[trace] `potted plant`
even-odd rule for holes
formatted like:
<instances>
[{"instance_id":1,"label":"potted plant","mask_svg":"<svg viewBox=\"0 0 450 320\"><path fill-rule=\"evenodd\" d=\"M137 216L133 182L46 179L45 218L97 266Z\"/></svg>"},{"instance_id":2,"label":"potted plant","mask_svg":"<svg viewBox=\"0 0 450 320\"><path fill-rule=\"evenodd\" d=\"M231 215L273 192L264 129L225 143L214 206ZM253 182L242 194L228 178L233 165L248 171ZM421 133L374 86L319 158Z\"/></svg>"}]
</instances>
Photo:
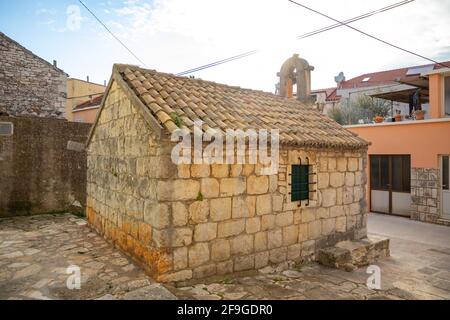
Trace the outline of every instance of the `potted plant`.
<instances>
[{"instance_id":1,"label":"potted plant","mask_svg":"<svg viewBox=\"0 0 450 320\"><path fill-rule=\"evenodd\" d=\"M416 110L414 114L415 114L416 121L417 120L424 120L424 119L426 112L425 110Z\"/></svg>"},{"instance_id":2,"label":"potted plant","mask_svg":"<svg viewBox=\"0 0 450 320\"><path fill-rule=\"evenodd\" d=\"M402 120L401 110L396 110L396 114L394 118L395 118L395 122L401 122Z\"/></svg>"},{"instance_id":3,"label":"potted plant","mask_svg":"<svg viewBox=\"0 0 450 320\"><path fill-rule=\"evenodd\" d=\"M376 116L374 119L375 123L382 123L384 120L384 118L380 116Z\"/></svg>"}]
</instances>

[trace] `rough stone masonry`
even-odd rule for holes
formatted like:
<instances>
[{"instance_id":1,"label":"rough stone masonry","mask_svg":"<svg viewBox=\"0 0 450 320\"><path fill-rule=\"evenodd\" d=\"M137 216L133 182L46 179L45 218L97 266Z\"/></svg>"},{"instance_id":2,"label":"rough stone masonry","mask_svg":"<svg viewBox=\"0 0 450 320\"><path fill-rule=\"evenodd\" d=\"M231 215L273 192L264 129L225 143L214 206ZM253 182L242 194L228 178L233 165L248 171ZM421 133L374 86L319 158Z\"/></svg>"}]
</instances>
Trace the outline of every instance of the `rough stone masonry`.
<instances>
[{"instance_id":1,"label":"rough stone masonry","mask_svg":"<svg viewBox=\"0 0 450 320\"><path fill-rule=\"evenodd\" d=\"M41 58L37 56L4 34L0 32L0 114L14 116L36 116L41 117L64 118L67 88L66 87L67 74Z\"/></svg>"},{"instance_id":2,"label":"rough stone masonry","mask_svg":"<svg viewBox=\"0 0 450 320\"><path fill-rule=\"evenodd\" d=\"M411 168L411 193L412 197L411 212L411 219L431 223L447 225L450 225L450 223L444 219L441 219L439 209L441 206L441 193L439 192L441 185L440 179L441 173L439 169L423 168Z\"/></svg>"},{"instance_id":3,"label":"rough stone masonry","mask_svg":"<svg viewBox=\"0 0 450 320\"><path fill-rule=\"evenodd\" d=\"M86 193L86 150L76 151L68 148L69 143L74 144L84 144L88 135L91 126L87 124L70 122L60 119L29 117L6 117L0 116L0 123L7 123L13 126L13 135L0 135L0 218L23 215L34 215L52 212L69 211L78 212L82 211L85 205Z\"/></svg>"},{"instance_id":4,"label":"rough stone masonry","mask_svg":"<svg viewBox=\"0 0 450 320\"><path fill-rule=\"evenodd\" d=\"M366 238L367 205L366 200L366 170L367 148L352 150L305 149L282 147L280 151L280 174L269 176L260 175L261 165L174 165L169 156L174 145L167 137L158 139L144 119L143 111L117 82L113 81L88 146L87 214L90 225L137 261L159 282L185 282L206 277L262 268L290 261L298 262L312 258L321 249L335 244L340 241ZM290 167L308 158L316 175L314 179L314 194L308 207L290 201Z\"/></svg>"}]
</instances>

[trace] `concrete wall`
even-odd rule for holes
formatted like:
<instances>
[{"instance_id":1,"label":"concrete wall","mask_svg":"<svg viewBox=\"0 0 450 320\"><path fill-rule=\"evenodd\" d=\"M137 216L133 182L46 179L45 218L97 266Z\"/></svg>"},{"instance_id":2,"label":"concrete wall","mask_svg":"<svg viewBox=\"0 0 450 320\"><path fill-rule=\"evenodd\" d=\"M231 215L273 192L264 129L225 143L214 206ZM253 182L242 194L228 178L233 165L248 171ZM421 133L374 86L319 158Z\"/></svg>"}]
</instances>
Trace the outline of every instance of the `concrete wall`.
<instances>
[{"instance_id":1,"label":"concrete wall","mask_svg":"<svg viewBox=\"0 0 450 320\"><path fill-rule=\"evenodd\" d=\"M366 150L351 152L328 150L310 150L282 149L280 157L280 171L278 175L264 176L260 174L261 165L174 165L169 157L174 145L167 137L157 140L149 126L121 89L114 83L111 88L88 150L88 185L87 214L89 222L103 235L143 265L149 273L162 282L194 281L206 277L262 268L270 264L278 264L290 261L301 261L312 258L317 250L343 240L366 237L367 204L365 200L365 182ZM291 164L306 163L308 157L316 175L310 178L318 184L312 185L311 204L289 201Z\"/></svg>"},{"instance_id":2,"label":"concrete wall","mask_svg":"<svg viewBox=\"0 0 450 320\"><path fill-rule=\"evenodd\" d=\"M347 126L348 129L371 143L368 154L373 155L411 155L411 219L426 222L444 224L450 224L442 219L440 199L441 195L440 169L440 155L450 155L450 119L433 119L421 121L412 121L396 123L387 123L368 125ZM368 167L367 172L369 177L368 181L370 186L370 176ZM368 202L370 203L370 192L368 192Z\"/></svg>"},{"instance_id":3,"label":"concrete wall","mask_svg":"<svg viewBox=\"0 0 450 320\"><path fill-rule=\"evenodd\" d=\"M324 91L320 91L318 92L313 92L312 94L316 96L315 104L316 104L318 110L324 114L324 115L328 115L328 111L333 108L334 104L326 101L327 95L328 94Z\"/></svg>"},{"instance_id":4,"label":"concrete wall","mask_svg":"<svg viewBox=\"0 0 450 320\"><path fill-rule=\"evenodd\" d=\"M432 118L439 118L443 116L444 112L443 105L444 107L444 96L443 92L444 80L443 76L440 74L433 74L429 76L430 103L430 114Z\"/></svg>"},{"instance_id":5,"label":"concrete wall","mask_svg":"<svg viewBox=\"0 0 450 320\"><path fill-rule=\"evenodd\" d=\"M66 93L66 83L67 75L61 70L55 67L26 49L0 32L0 113L6 114L12 116L31 116L59 118L63 119L65 115Z\"/></svg>"},{"instance_id":6,"label":"concrete wall","mask_svg":"<svg viewBox=\"0 0 450 320\"><path fill-rule=\"evenodd\" d=\"M367 141L371 142L369 149L369 155L411 155L411 166L418 168L426 168L439 169L439 155L446 155L450 154L450 119L423 120L421 121L406 121L398 123L386 123L367 125L346 126L345 127Z\"/></svg>"},{"instance_id":7,"label":"concrete wall","mask_svg":"<svg viewBox=\"0 0 450 320\"><path fill-rule=\"evenodd\" d=\"M446 71L448 72L437 73L429 75L430 104L430 114L432 118L450 117L450 71Z\"/></svg>"},{"instance_id":8,"label":"concrete wall","mask_svg":"<svg viewBox=\"0 0 450 320\"><path fill-rule=\"evenodd\" d=\"M72 112L72 117L74 118L70 121L76 122L79 122L93 124L95 121L100 108L99 105L98 107L79 110Z\"/></svg>"},{"instance_id":9,"label":"concrete wall","mask_svg":"<svg viewBox=\"0 0 450 320\"><path fill-rule=\"evenodd\" d=\"M83 206L85 202L86 170L86 153L68 150L67 146L69 141L84 143L91 126L86 124L70 123L64 120L50 119L31 117L24 118L0 117L0 122L12 122L14 126L14 134L10 136L0 136L0 217L19 215L27 215L69 210L83 211L83 208L71 206L76 200Z\"/></svg>"},{"instance_id":10,"label":"concrete wall","mask_svg":"<svg viewBox=\"0 0 450 320\"><path fill-rule=\"evenodd\" d=\"M76 114L72 112L73 108L82 103L89 101L89 95L94 95L93 98L97 97L105 92L106 87L102 85L81 80L72 78L67 80L67 100L65 109L66 111L66 119L69 121L77 121L75 118ZM93 123L94 121L84 121L88 123ZM95 119L97 109L93 118ZM93 116L88 115L90 119ZM91 111L87 113L92 113Z\"/></svg>"}]
</instances>

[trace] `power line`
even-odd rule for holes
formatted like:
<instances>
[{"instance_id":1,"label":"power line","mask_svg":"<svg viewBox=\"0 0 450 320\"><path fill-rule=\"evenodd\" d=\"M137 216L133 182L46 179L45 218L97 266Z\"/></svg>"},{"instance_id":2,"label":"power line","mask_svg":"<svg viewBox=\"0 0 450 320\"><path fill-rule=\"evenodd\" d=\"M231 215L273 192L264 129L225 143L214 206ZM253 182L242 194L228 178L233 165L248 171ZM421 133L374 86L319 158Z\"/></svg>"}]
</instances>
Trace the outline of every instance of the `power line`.
<instances>
[{"instance_id":1,"label":"power line","mask_svg":"<svg viewBox=\"0 0 450 320\"><path fill-rule=\"evenodd\" d=\"M356 17L352 18L341 23L338 23L307 33L297 37L298 40L303 39L343 26L343 24L346 24L361 20L386 11L411 3L416 0L405 0L400 2L399 2L377 10L366 13ZM235 56L204 65L202 66L178 73L177 76L183 76L188 74L193 73L216 66L229 62L247 57L255 54L261 51L259 50L253 50Z\"/></svg>"},{"instance_id":2,"label":"power line","mask_svg":"<svg viewBox=\"0 0 450 320\"><path fill-rule=\"evenodd\" d=\"M184 76L184 75L200 71L209 68L219 65L229 62L247 57L255 54L259 52L259 50L253 50L232 57L214 62L203 66L192 69L176 74L178 76Z\"/></svg>"},{"instance_id":3,"label":"power line","mask_svg":"<svg viewBox=\"0 0 450 320\"><path fill-rule=\"evenodd\" d=\"M91 97L96 96L103 95L106 93L104 92L98 92L100 93L95 93L87 95L79 96L69 97L66 99L76 99L80 98Z\"/></svg>"},{"instance_id":4,"label":"power line","mask_svg":"<svg viewBox=\"0 0 450 320\"><path fill-rule=\"evenodd\" d=\"M108 34L109 33L127 50L130 54L142 64L146 67L148 66L130 49L107 27L87 6L83 1L79 0L78 0L83 7L107 30Z\"/></svg>"},{"instance_id":5,"label":"power line","mask_svg":"<svg viewBox=\"0 0 450 320\"><path fill-rule=\"evenodd\" d=\"M342 22L327 15L309 7L292 0L287 0L290 2L322 16L334 21L343 26L345 26L353 30L371 38L380 42L387 45L402 51L416 56L434 63L435 64L440 65L444 67L449 68L449 66L422 55L406 49L381 39L368 33L356 28L349 25L345 22Z\"/></svg>"},{"instance_id":6,"label":"power line","mask_svg":"<svg viewBox=\"0 0 450 320\"><path fill-rule=\"evenodd\" d=\"M405 0L388 6L359 16L345 21L343 22L346 24L352 23L361 20L390 10L410 3L416 1L414 0ZM302 39L307 37L311 34L316 34L322 32L323 32L337 28L342 26L342 24L341 23L337 23L327 27L311 32L301 36L297 37L297 39Z\"/></svg>"}]
</instances>

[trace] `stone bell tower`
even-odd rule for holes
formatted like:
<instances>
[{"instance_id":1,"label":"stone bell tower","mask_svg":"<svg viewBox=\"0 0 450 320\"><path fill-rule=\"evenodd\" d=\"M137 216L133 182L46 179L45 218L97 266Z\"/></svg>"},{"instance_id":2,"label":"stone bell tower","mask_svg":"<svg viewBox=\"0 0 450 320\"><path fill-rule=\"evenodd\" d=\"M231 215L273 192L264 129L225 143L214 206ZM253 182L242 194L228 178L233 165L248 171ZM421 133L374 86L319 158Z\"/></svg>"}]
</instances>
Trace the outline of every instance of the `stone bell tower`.
<instances>
[{"instance_id":1,"label":"stone bell tower","mask_svg":"<svg viewBox=\"0 0 450 320\"><path fill-rule=\"evenodd\" d=\"M277 90L277 94L284 97L290 98L294 98L293 88L295 84L297 87L296 99L303 102L311 102L311 73L314 69L314 67L309 65L309 63L304 59L300 58L298 54L294 54L293 57L289 58L282 66L281 71L276 75L280 78L279 87Z\"/></svg>"}]
</instances>

